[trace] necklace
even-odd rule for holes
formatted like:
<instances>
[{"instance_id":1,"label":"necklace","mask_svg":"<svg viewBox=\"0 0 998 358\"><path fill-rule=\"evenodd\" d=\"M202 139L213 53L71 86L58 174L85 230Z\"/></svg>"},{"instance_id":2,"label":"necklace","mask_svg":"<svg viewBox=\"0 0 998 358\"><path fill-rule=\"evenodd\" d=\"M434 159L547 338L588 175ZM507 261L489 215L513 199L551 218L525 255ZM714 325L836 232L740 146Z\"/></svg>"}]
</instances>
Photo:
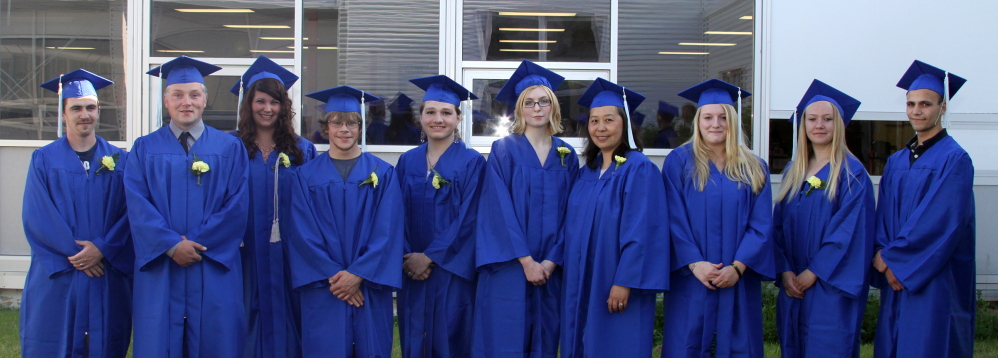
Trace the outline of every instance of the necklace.
<instances>
[{"instance_id":1,"label":"necklace","mask_svg":"<svg viewBox=\"0 0 998 358\"><path fill-rule=\"evenodd\" d=\"M256 145L257 143L257 147L260 148L262 155L263 159L266 161L269 156L274 149L276 148L276 144L270 144L272 145L268 148L264 148L259 145L259 142L255 142Z\"/></svg>"}]
</instances>

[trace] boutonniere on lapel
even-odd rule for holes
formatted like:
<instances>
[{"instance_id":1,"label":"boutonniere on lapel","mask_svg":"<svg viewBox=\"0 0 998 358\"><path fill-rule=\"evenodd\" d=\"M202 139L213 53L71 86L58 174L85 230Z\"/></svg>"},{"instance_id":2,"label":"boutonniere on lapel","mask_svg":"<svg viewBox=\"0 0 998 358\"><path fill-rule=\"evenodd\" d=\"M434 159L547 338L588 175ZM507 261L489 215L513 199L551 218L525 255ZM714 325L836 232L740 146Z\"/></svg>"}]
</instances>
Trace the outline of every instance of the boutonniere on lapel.
<instances>
[{"instance_id":1,"label":"boutonniere on lapel","mask_svg":"<svg viewBox=\"0 0 998 358\"><path fill-rule=\"evenodd\" d=\"M114 171L119 157L120 153L116 153L110 156L103 156L101 159L101 166L95 173L100 176L100 170Z\"/></svg>"},{"instance_id":2,"label":"boutonniere on lapel","mask_svg":"<svg viewBox=\"0 0 998 358\"><path fill-rule=\"evenodd\" d=\"M443 186L446 185L450 185L450 182L444 178L443 178L441 174L434 169L431 169L433 173L432 184L433 187L438 190Z\"/></svg>"},{"instance_id":3,"label":"boutonniere on lapel","mask_svg":"<svg viewBox=\"0 0 998 358\"><path fill-rule=\"evenodd\" d=\"M828 183L821 180L815 176L810 176L806 181L809 185L809 187L805 194L805 196L809 195L815 188L821 190L826 189Z\"/></svg>"},{"instance_id":4,"label":"boutonniere on lapel","mask_svg":"<svg viewBox=\"0 0 998 358\"><path fill-rule=\"evenodd\" d=\"M277 161L277 165L275 165L274 169L276 170L278 166L278 165L282 165L286 168L289 168L291 164L289 156L284 153L279 153Z\"/></svg>"},{"instance_id":5,"label":"boutonniere on lapel","mask_svg":"<svg viewBox=\"0 0 998 358\"><path fill-rule=\"evenodd\" d=\"M372 188L376 188L378 184L379 179L376 173L377 167L377 165L374 170L369 175L366 180L359 184L358 187L362 186L366 184L371 184Z\"/></svg>"},{"instance_id":6,"label":"boutonniere on lapel","mask_svg":"<svg viewBox=\"0 0 998 358\"><path fill-rule=\"evenodd\" d=\"M559 154L561 161L561 165L566 168L565 159L566 155L570 154L571 152L572 151L568 148L564 146L559 146L558 148L557 146L557 151Z\"/></svg>"},{"instance_id":7,"label":"boutonniere on lapel","mask_svg":"<svg viewBox=\"0 0 998 358\"><path fill-rule=\"evenodd\" d=\"M627 158L620 156L616 156L615 154L614 159L616 163L615 170L619 168L620 166L621 165L627 161Z\"/></svg>"},{"instance_id":8,"label":"boutonniere on lapel","mask_svg":"<svg viewBox=\"0 0 998 358\"><path fill-rule=\"evenodd\" d=\"M196 154L193 154L194 160L190 168L191 173L197 176L197 185L202 186L201 180L201 175L209 171L210 169L209 165L205 162L200 159Z\"/></svg>"}]
</instances>

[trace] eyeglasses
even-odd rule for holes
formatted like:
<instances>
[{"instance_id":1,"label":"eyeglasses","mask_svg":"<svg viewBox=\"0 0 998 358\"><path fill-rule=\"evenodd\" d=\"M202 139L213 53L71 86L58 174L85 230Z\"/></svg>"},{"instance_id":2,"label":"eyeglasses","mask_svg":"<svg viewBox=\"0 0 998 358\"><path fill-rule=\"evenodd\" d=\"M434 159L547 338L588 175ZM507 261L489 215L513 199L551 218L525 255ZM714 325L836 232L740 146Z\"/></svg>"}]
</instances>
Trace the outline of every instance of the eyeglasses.
<instances>
[{"instance_id":1,"label":"eyeglasses","mask_svg":"<svg viewBox=\"0 0 998 358\"><path fill-rule=\"evenodd\" d=\"M357 129L360 127L360 123L357 121L349 121L345 122L337 121L332 121L327 123L334 128L341 128L345 125L350 129Z\"/></svg>"},{"instance_id":2,"label":"eyeglasses","mask_svg":"<svg viewBox=\"0 0 998 358\"><path fill-rule=\"evenodd\" d=\"M536 105L535 104L540 106L541 107L548 107L551 105L551 101L547 99L543 99L539 101L536 101L526 100L523 102L524 108L532 108Z\"/></svg>"}]
</instances>

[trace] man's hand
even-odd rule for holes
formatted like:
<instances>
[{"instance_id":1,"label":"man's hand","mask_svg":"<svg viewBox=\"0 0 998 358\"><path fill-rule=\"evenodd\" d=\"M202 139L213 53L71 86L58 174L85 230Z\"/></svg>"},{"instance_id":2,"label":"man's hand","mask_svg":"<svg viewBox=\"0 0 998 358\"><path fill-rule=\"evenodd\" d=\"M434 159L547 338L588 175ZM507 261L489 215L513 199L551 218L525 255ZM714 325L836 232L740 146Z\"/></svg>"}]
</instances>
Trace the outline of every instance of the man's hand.
<instances>
[{"instance_id":1,"label":"man's hand","mask_svg":"<svg viewBox=\"0 0 998 358\"><path fill-rule=\"evenodd\" d=\"M182 241L177 246L177 248L174 252L172 259L179 265L185 267L189 267L196 263L201 261L202 257L199 253L208 250L205 246L187 239L186 236L182 236Z\"/></svg>"},{"instance_id":2,"label":"man's hand","mask_svg":"<svg viewBox=\"0 0 998 358\"><path fill-rule=\"evenodd\" d=\"M785 291L788 296L794 298L803 299L804 295L802 290L798 289L796 280L797 276L791 271L786 271L781 274L781 280Z\"/></svg>"},{"instance_id":3,"label":"man's hand","mask_svg":"<svg viewBox=\"0 0 998 358\"><path fill-rule=\"evenodd\" d=\"M888 268L885 262L882 258L881 253L882 250L877 250L876 254L875 255L872 260L872 263L874 267L877 271L881 273L885 273L885 272Z\"/></svg>"},{"instance_id":4,"label":"man's hand","mask_svg":"<svg viewBox=\"0 0 998 358\"><path fill-rule=\"evenodd\" d=\"M104 256L98 248L90 241L86 241L76 240L76 244L82 247L81 251L74 255L67 258L74 268L85 272L90 277L99 277L103 276L103 263L101 262Z\"/></svg>"},{"instance_id":5,"label":"man's hand","mask_svg":"<svg viewBox=\"0 0 998 358\"><path fill-rule=\"evenodd\" d=\"M905 288L902 284L896 277L891 269L887 268L885 272L884 272L887 278L889 285L896 291L900 291Z\"/></svg>"},{"instance_id":6,"label":"man's hand","mask_svg":"<svg viewBox=\"0 0 998 358\"><path fill-rule=\"evenodd\" d=\"M541 286L545 284L547 279L550 277L550 273L546 270L544 266L536 261L530 256L524 256L519 259L524 271L527 280L536 286Z\"/></svg>"},{"instance_id":7,"label":"man's hand","mask_svg":"<svg viewBox=\"0 0 998 358\"><path fill-rule=\"evenodd\" d=\"M695 277L709 289L713 290L717 289L712 282L716 279L720 273L720 269L723 267L723 263L714 264L707 261L700 261L689 265Z\"/></svg>"},{"instance_id":8,"label":"man's hand","mask_svg":"<svg viewBox=\"0 0 998 358\"><path fill-rule=\"evenodd\" d=\"M817 280L817 276L808 269L796 277L796 285L799 290L803 293L814 285Z\"/></svg>"},{"instance_id":9,"label":"man's hand","mask_svg":"<svg viewBox=\"0 0 998 358\"><path fill-rule=\"evenodd\" d=\"M432 271L431 267L435 264L428 256L423 253L410 253L403 256L404 260L403 265L403 272L409 277L414 280L419 281L427 279Z\"/></svg>"},{"instance_id":10,"label":"man's hand","mask_svg":"<svg viewBox=\"0 0 998 358\"><path fill-rule=\"evenodd\" d=\"M630 288L628 287L612 285L609 297L607 301L609 313L622 312L627 308L630 290Z\"/></svg>"},{"instance_id":11,"label":"man's hand","mask_svg":"<svg viewBox=\"0 0 998 358\"><path fill-rule=\"evenodd\" d=\"M347 271L343 270L328 279L330 286L330 292L338 298L356 307L363 306L363 295L359 288L364 279Z\"/></svg>"}]
</instances>

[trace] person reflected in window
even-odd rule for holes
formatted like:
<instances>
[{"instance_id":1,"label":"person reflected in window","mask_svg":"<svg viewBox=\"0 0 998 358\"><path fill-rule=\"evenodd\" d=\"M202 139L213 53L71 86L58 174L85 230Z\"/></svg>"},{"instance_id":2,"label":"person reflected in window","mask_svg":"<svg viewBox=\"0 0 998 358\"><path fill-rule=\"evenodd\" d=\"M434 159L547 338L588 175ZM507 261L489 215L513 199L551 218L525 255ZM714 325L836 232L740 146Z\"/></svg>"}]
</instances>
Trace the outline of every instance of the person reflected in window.
<instances>
[{"instance_id":1,"label":"person reflected in window","mask_svg":"<svg viewBox=\"0 0 998 358\"><path fill-rule=\"evenodd\" d=\"M495 97L515 108L515 120L510 135L493 143L484 174L476 233L476 263L479 273L474 319L474 356L479 357L553 357L558 353L560 307L561 303L563 250L564 240L560 231L565 218L568 195L579 167L578 158L573 147L553 135L561 131L561 111L553 91L565 78L525 59Z\"/></svg>"},{"instance_id":2,"label":"person reflected in window","mask_svg":"<svg viewBox=\"0 0 998 358\"><path fill-rule=\"evenodd\" d=\"M874 346L874 357L970 357L974 355L974 334L976 307L975 225L974 168L970 155L947 132L948 121L944 118L949 102L967 80L921 61L915 60L896 86L906 90L906 115L916 134L903 148L889 157L880 184L876 217L876 237L873 265L876 270L872 277L873 286L880 289L880 309Z\"/></svg>"},{"instance_id":3,"label":"person reflected in window","mask_svg":"<svg viewBox=\"0 0 998 358\"><path fill-rule=\"evenodd\" d=\"M670 203L669 214L672 241L671 286L665 300L663 356L672 357L732 356L763 357L762 303L761 282L774 278L774 250L771 238L772 198L767 165L740 143L744 138L737 123L738 112L733 105L739 95L746 98L750 93L723 81L711 79L681 92L680 96L698 103L691 140L671 152L664 161L662 174Z\"/></svg>"},{"instance_id":4,"label":"person reflected in window","mask_svg":"<svg viewBox=\"0 0 998 358\"><path fill-rule=\"evenodd\" d=\"M399 186L394 168L386 162L369 153L362 152L360 145L363 120L361 98L368 103L379 98L348 86L339 86L306 95L324 102L326 115L321 122L330 140L330 150L292 171L289 253L292 285L301 296L302 351L304 357L390 357L393 338L393 290L401 287L404 220Z\"/></svg>"},{"instance_id":5,"label":"person reflected in window","mask_svg":"<svg viewBox=\"0 0 998 358\"><path fill-rule=\"evenodd\" d=\"M299 77L264 56L260 56L241 77L230 91L240 97L238 131L234 134L241 139L249 159L249 179L250 213L241 251L243 263L244 286L249 332L244 357L301 357L301 337L299 296L292 290L286 247L287 230L281 231L280 218L287 220L290 203L289 171L316 157L317 153L313 143L295 134L293 123L295 115L287 89L297 82Z\"/></svg>"},{"instance_id":6,"label":"person reflected in window","mask_svg":"<svg viewBox=\"0 0 998 358\"><path fill-rule=\"evenodd\" d=\"M402 154L397 166L405 214L405 241L402 288L398 293L398 323L403 357L472 357L472 319L476 282L474 233L476 224L481 179L486 164L483 156L455 136L461 119L461 100L478 97L448 77L439 75L409 80L426 91L420 106L420 120L427 142Z\"/></svg>"},{"instance_id":7,"label":"person reflected in window","mask_svg":"<svg viewBox=\"0 0 998 358\"><path fill-rule=\"evenodd\" d=\"M564 289L561 324L561 357L651 357L656 309L656 293L667 290L669 278L669 232L666 203L664 186L657 166L641 153L642 148L635 124L627 118L644 99L642 95L598 77L580 98L579 104L590 108L585 135L585 163L572 187L563 231L565 240ZM621 94L626 91L626 100Z\"/></svg>"},{"instance_id":8,"label":"person reflected in window","mask_svg":"<svg viewBox=\"0 0 998 358\"><path fill-rule=\"evenodd\" d=\"M818 80L814 80L797 107L792 123L795 127L796 144L793 159L786 167L773 216L773 241L775 246L776 271L780 276L776 283L780 288L775 310L782 357L859 357L860 334L869 288L869 262L872 257L875 202L872 183L862 163L848 150L845 139L845 129L860 105L859 101Z\"/></svg>"},{"instance_id":9,"label":"person reflected in window","mask_svg":"<svg viewBox=\"0 0 998 358\"><path fill-rule=\"evenodd\" d=\"M31 250L31 259L21 299L19 328L22 357L126 357L131 336L132 300L132 282L134 255L125 202L123 182L126 152L110 144L95 133L99 123L100 106L96 91L114 83L82 68L44 83L41 87L58 93L60 116L66 127L64 136L32 153L24 190L22 217L24 232Z\"/></svg>"},{"instance_id":10,"label":"person reflected in window","mask_svg":"<svg viewBox=\"0 0 998 358\"><path fill-rule=\"evenodd\" d=\"M679 112L678 108L664 101L659 101L659 106L656 115L657 123L659 127L659 131L652 146L654 148L676 148L680 142L678 134L674 128L674 119L678 116Z\"/></svg>"},{"instance_id":11,"label":"person reflected in window","mask_svg":"<svg viewBox=\"0 0 998 358\"><path fill-rule=\"evenodd\" d=\"M391 114L390 118L390 122L385 132L385 136L386 144L407 145L419 145L421 137L421 131L416 122L416 115L412 107L414 100L400 92L388 103L387 107Z\"/></svg>"}]
</instances>

